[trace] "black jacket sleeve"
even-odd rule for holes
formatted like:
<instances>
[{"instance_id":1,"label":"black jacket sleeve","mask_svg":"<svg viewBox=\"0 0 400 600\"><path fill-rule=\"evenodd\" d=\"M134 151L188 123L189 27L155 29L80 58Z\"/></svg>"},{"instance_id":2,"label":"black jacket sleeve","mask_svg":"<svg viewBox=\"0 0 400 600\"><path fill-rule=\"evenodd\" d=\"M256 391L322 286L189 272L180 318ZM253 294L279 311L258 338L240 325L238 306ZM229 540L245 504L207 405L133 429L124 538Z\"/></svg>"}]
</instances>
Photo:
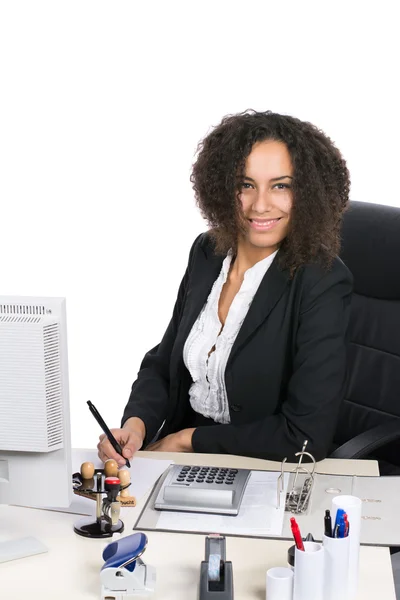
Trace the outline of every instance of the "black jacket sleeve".
<instances>
[{"instance_id":1,"label":"black jacket sleeve","mask_svg":"<svg viewBox=\"0 0 400 600\"><path fill-rule=\"evenodd\" d=\"M141 364L137 379L133 383L130 396L122 417L121 427L129 417L140 417L146 425L146 435L143 447L150 443L162 425L166 417L168 407L170 382L169 371L171 351L174 344L181 315L189 276L194 258L194 254L199 240L203 233L194 242L190 251L188 265L180 285L171 320L160 343L145 355Z\"/></svg>"},{"instance_id":2,"label":"black jacket sleeve","mask_svg":"<svg viewBox=\"0 0 400 600\"><path fill-rule=\"evenodd\" d=\"M282 461L286 456L289 461L297 460L293 454L301 450L304 440L308 439L308 449L318 461L326 457L331 446L340 406L344 396L347 356L347 329L349 320L352 279L350 272L343 266L318 276L319 268L311 267L305 270L293 361L293 369L287 388L287 392L279 413L255 422L237 425L229 424L198 427L193 434L192 443L194 452L213 453L224 453L251 456Z\"/></svg>"}]
</instances>

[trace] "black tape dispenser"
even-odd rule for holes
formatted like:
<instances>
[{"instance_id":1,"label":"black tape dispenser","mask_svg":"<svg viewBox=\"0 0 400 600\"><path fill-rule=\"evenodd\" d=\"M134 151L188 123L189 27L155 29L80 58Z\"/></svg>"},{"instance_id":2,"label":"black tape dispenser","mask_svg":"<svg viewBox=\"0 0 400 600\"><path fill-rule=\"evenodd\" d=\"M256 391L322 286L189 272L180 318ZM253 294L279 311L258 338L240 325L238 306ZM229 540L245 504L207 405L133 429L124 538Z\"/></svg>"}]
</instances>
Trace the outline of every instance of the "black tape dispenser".
<instances>
[{"instance_id":1,"label":"black tape dispenser","mask_svg":"<svg viewBox=\"0 0 400 600\"><path fill-rule=\"evenodd\" d=\"M226 560L226 541L225 537L216 534L207 536L205 540L205 560L201 562L200 577L199 600L233 600L233 579L232 562Z\"/></svg>"}]
</instances>

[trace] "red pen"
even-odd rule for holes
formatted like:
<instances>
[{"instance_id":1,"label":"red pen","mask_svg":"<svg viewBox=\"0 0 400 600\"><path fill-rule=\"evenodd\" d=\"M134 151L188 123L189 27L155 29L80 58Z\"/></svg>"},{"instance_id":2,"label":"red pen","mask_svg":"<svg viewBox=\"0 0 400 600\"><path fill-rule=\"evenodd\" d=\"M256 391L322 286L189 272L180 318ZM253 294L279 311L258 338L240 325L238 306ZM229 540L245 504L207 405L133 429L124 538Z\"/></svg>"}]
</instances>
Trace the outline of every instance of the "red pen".
<instances>
[{"instance_id":1,"label":"red pen","mask_svg":"<svg viewBox=\"0 0 400 600\"><path fill-rule=\"evenodd\" d=\"M347 537L349 533L349 523L347 514L345 512L344 516L345 526L345 537Z\"/></svg>"},{"instance_id":2,"label":"red pen","mask_svg":"<svg viewBox=\"0 0 400 600\"><path fill-rule=\"evenodd\" d=\"M293 516L290 520L292 533L295 541L296 546L298 550L304 551L304 547L302 538L300 532L299 527L294 517Z\"/></svg>"}]
</instances>

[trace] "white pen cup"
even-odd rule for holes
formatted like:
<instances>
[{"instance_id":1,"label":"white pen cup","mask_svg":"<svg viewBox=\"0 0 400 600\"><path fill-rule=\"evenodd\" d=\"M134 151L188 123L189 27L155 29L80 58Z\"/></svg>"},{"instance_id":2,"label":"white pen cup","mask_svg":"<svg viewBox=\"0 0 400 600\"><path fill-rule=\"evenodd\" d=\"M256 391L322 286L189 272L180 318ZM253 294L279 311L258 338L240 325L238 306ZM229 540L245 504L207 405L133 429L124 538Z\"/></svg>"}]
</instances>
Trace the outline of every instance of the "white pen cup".
<instances>
[{"instance_id":1,"label":"white pen cup","mask_svg":"<svg viewBox=\"0 0 400 600\"><path fill-rule=\"evenodd\" d=\"M324 555L324 600L348 600L349 580L349 537L339 538L328 537L324 535L323 541Z\"/></svg>"},{"instance_id":2,"label":"white pen cup","mask_svg":"<svg viewBox=\"0 0 400 600\"><path fill-rule=\"evenodd\" d=\"M321 544L314 542L304 542L304 551L295 548L294 588L293 600L324 600L324 550Z\"/></svg>"},{"instance_id":3,"label":"white pen cup","mask_svg":"<svg viewBox=\"0 0 400 600\"><path fill-rule=\"evenodd\" d=\"M293 572L291 568L278 567L268 569L266 576L266 600L293 600Z\"/></svg>"},{"instance_id":4,"label":"white pen cup","mask_svg":"<svg viewBox=\"0 0 400 600\"><path fill-rule=\"evenodd\" d=\"M342 508L346 512L349 523L349 541L348 594L348 600L355 600L357 596L359 573L359 562L360 536L362 509L362 501L358 497L346 495L337 496L332 499L331 514L333 523L335 522L337 510Z\"/></svg>"}]
</instances>

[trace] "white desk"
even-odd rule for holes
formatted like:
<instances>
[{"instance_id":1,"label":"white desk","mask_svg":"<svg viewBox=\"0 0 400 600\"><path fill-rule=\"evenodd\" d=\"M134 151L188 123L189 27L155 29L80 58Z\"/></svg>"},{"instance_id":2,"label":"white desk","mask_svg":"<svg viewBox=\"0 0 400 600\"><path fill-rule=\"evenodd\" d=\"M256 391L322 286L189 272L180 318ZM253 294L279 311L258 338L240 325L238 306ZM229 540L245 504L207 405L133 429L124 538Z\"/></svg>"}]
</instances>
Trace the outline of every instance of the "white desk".
<instances>
[{"instance_id":1,"label":"white desk","mask_svg":"<svg viewBox=\"0 0 400 600\"><path fill-rule=\"evenodd\" d=\"M105 541L82 538L73 532L73 523L80 517L72 514L5 506L0 506L0 539L32 535L42 540L50 548L48 553L6 563L0 564L0 598L6 600L92 600L99 598L99 572L103 562L101 556ZM148 532L149 544L144 556L144 561L155 566L157 571L157 581L156 592L149 598L156 600L197 600L200 563L204 558L204 535ZM269 567L285 565L287 549L292 542L260 539L231 538L227 538L227 559L233 562L235 600L265 600L265 573ZM389 550L385 548L361 547L361 560L359 600L380 599L395 600L395 595ZM179 463L235 466L276 470L279 463L231 456L224 456L141 452L140 455L151 458L169 458ZM326 460L318 465L318 472L365 475L378 475L377 463L373 461L340 461ZM145 499L144 497L135 508L122 509L122 518L125 524L125 533L129 534Z\"/></svg>"}]
</instances>

